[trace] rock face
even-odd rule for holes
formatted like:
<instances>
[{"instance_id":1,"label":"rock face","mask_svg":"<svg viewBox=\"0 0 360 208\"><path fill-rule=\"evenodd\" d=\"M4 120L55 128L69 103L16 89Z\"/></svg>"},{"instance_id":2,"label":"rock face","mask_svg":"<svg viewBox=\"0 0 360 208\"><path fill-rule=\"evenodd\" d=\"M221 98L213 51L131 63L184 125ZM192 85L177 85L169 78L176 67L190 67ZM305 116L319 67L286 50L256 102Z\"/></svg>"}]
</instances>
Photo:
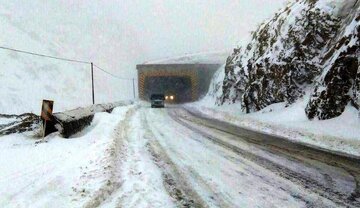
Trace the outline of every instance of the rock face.
<instances>
[{"instance_id":1,"label":"rock face","mask_svg":"<svg viewBox=\"0 0 360 208\"><path fill-rule=\"evenodd\" d=\"M349 102L359 108L359 34L359 16L360 0L339 1L323 0L301 0L290 4L268 22L261 25L253 34L250 42L238 48L228 57L225 68L225 76L222 82L222 93L217 99L217 104L221 105L225 103L240 103L244 111L248 113L257 111L273 103L284 102L290 105L305 94L309 89L314 89L305 111L309 118L329 119L341 114Z\"/></svg>"},{"instance_id":2,"label":"rock face","mask_svg":"<svg viewBox=\"0 0 360 208\"><path fill-rule=\"evenodd\" d=\"M358 12L350 26L357 25L352 28L347 28L350 33L343 36L329 52L330 53L337 52L328 62L320 80L315 87L314 91L306 108L306 112L309 118L317 117L320 119L329 119L341 115L349 101L355 108L359 110L360 104L359 99L360 87L360 29L359 25L360 15Z\"/></svg>"}]
</instances>

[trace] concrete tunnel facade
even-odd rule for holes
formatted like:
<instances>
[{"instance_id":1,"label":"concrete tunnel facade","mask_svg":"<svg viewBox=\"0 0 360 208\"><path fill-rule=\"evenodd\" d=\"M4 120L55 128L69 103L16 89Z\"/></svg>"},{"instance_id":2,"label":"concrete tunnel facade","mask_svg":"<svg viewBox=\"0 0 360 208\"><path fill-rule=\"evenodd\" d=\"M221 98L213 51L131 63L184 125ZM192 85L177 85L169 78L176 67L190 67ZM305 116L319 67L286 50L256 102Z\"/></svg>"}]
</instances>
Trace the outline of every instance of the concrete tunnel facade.
<instances>
[{"instance_id":1,"label":"concrete tunnel facade","mask_svg":"<svg viewBox=\"0 0 360 208\"><path fill-rule=\"evenodd\" d=\"M149 100L151 94L161 93L167 95L173 95L175 98L173 103L181 103L192 102L197 100L207 93L212 78L217 69L222 65L220 64L141 64L136 66L138 74L138 88L139 98L143 100Z\"/></svg>"}]
</instances>

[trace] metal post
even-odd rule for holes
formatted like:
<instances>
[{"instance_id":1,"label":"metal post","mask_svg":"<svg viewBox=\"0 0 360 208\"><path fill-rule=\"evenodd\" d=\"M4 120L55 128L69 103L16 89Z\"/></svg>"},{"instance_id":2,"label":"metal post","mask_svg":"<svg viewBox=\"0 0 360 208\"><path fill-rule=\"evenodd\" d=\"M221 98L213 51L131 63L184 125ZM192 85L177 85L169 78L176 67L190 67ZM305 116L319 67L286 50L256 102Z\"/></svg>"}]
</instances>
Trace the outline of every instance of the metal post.
<instances>
[{"instance_id":1,"label":"metal post","mask_svg":"<svg viewBox=\"0 0 360 208\"><path fill-rule=\"evenodd\" d=\"M93 104L95 104L94 91L94 79L93 68L93 64L91 61L91 70L92 84L92 100Z\"/></svg>"},{"instance_id":2,"label":"metal post","mask_svg":"<svg viewBox=\"0 0 360 208\"><path fill-rule=\"evenodd\" d=\"M133 91L134 101L135 99L135 79L134 78L132 79L133 85Z\"/></svg>"}]
</instances>

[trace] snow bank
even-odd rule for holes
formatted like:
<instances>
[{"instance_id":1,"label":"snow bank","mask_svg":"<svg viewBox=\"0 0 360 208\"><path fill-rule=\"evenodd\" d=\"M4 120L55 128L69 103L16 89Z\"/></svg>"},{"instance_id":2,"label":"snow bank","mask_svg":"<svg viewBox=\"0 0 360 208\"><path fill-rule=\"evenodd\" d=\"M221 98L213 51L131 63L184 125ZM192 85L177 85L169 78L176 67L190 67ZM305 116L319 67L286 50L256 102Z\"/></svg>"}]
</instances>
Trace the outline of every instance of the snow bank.
<instances>
[{"instance_id":1,"label":"snow bank","mask_svg":"<svg viewBox=\"0 0 360 208\"><path fill-rule=\"evenodd\" d=\"M293 141L339 153L360 156L360 119L356 109L349 105L341 116L327 120L314 120L310 121L306 116L304 109L309 98L308 94L304 98L300 99L295 103L289 107L285 107L285 103L281 103L273 104L257 112L248 114L242 113L240 104L227 104L220 106L215 106L211 100L215 98L209 96L198 102L186 105L187 108L195 108L205 114L214 118L257 131L259 131L286 138Z\"/></svg>"},{"instance_id":2,"label":"snow bank","mask_svg":"<svg viewBox=\"0 0 360 208\"><path fill-rule=\"evenodd\" d=\"M0 149L1 153L0 162L1 169L0 174L0 207L28 207L30 203L32 207L80 207L92 198L91 197L99 188L108 183L108 178L111 173L112 158L111 149L114 138L113 131L116 125L124 118L127 111L134 106L116 107L111 114L105 113L96 113L92 124L83 131L72 137L75 139L62 139L57 133L47 136L47 142L36 144L35 141L22 134L15 134L1 137L0 142Z\"/></svg>"},{"instance_id":3,"label":"snow bank","mask_svg":"<svg viewBox=\"0 0 360 208\"><path fill-rule=\"evenodd\" d=\"M230 54L229 51L220 51L216 52L207 52L201 53L189 54L182 56L175 57L162 59L160 60L149 61L144 63L145 64L221 64L225 63L226 57Z\"/></svg>"}]
</instances>

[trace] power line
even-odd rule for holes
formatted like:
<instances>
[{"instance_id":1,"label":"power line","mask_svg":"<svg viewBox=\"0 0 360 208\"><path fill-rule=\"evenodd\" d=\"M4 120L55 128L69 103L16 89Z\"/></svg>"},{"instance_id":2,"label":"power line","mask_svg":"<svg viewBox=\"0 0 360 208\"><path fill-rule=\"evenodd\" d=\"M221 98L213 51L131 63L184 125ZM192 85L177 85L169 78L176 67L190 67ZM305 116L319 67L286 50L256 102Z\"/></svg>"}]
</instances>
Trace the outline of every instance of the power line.
<instances>
[{"instance_id":1,"label":"power line","mask_svg":"<svg viewBox=\"0 0 360 208\"><path fill-rule=\"evenodd\" d=\"M134 82L135 78L128 78L120 77L111 73L100 67L96 65L92 62L66 58L53 56L43 54L32 52L17 49L1 46L0 45L0 49L12 51L25 54L36 56L40 57L45 58L55 59L64 61L73 62L84 64L90 64L91 66L92 87L92 96L93 104L95 104L94 93L94 79L93 68L94 66L98 69L111 76L118 79L127 80L132 80L133 87L134 93L134 99L135 97L135 87Z\"/></svg>"},{"instance_id":2,"label":"power line","mask_svg":"<svg viewBox=\"0 0 360 208\"><path fill-rule=\"evenodd\" d=\"M109 72L105 70L94 64L93 64L96 68L106 73L107 73L107 74L119 79L127 80L131 80L134 78L128 78L120 77Z\"/></svg>"},{"instance_id":3,"label":"power line","mask_svg":"<svg viewBox=\"0 0 360 208\"><path fill-rule=\"evenodd\" d=\"M8 50L17 52L31 55L42 57L53 59L61 60L71 62L73 62L85 64L90 64L90 62L86 61L71 59L66 58L58 57L42 54L26 51L12 48L11 48L0 46L0 49Z\"/></svg>"},{"instance_id":4,"label":"power line","mask_svg":"<svg viewBox=\"0 0 360 208\"><path fill-rule=\"evenodd\" d=\"M87 61L78 60L74 59L70 59L61 57L59 57L48 55L32 52L17 49L1 46L0 45L0 49L12 51L20 53L22 53L35 56L43 57L47 58L54 59L71 62L86 64L91 64L91 62ZM109 72L98 66L94 64L95 67L100 70L107 74L112 76L115 78L125 80L130 80L133 78L128 78L120 77Z\"/></svg>"}]
</instances>

